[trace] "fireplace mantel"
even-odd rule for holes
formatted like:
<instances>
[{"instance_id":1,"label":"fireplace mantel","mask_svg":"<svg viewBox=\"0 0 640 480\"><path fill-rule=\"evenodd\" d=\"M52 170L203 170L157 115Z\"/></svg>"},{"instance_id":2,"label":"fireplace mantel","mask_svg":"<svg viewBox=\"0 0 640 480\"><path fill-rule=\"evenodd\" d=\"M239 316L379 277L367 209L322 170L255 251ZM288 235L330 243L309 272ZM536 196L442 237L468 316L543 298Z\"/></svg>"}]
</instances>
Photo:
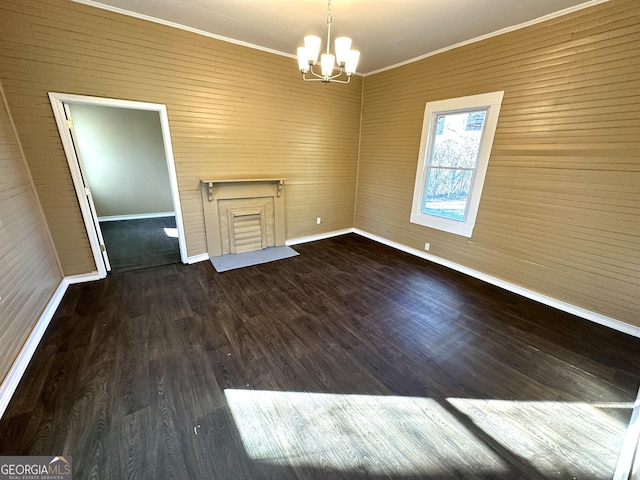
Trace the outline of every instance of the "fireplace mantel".
<instances>
[{"instance_id":1,"label":"fireplace mantel","mask_svg":"<svg viewBox=\"0 0 640 480\"><path fill-rule=\"evenodd\" d=\"M206 240L209 257L216 257L226 254L284 245L285 239L284 204L284 178L241 178L239 179L227 179L201 180L201 190L205 221ZM235 230L241 232L240 237L236 236ZM247 231L252 232L247 240Z\"/></svg>"},{"instance_id":2,"label":"fireplace mantel","mask_svg":"<svg viewBox=\"0 0 640 480\"><path fill-rule=\"evenodd\" d=\"M208 200L209 202L213 201L213 191L214 185L219 184L235 184L263 182L270 183L275 183L277 186L277 196L279 197L282 192L282 188L284 184L284 179L276 178L256 178L252 179L228 179L206 180L201 180L201 184L208 186Z\"/></svg>"}]
</instances>

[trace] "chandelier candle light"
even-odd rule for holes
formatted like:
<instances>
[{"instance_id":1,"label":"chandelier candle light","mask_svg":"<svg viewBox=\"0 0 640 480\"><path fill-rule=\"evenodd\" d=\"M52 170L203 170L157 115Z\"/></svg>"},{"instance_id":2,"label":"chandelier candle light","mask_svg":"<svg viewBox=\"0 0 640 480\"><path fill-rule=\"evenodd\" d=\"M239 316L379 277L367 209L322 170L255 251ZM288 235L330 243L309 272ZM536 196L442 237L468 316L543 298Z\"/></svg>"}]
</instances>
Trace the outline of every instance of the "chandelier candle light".
<instances>
[{"instance_id":1,"label":"chandelier candle light","mask_svg":"<svg viewBox=\"0 0 640 480\"><path fill-rule=\"evenodd\" d=\"M320 65L321 67L321 74L316 73L313 68L317 63L321 45L321 38L314 35L309 35L304 37L304 47L299 47L297 51L298 65L304 81L321 81L325 83L335 82L338 83L349 83L356 70L360 52L355 50L351 50L352 39L345 37L339 37L335 39L335 56L330 53L332 16L331 15L331 0L328 0L327 27L327 42L326 53L321 55ZM334 74L334 67L336 63L339 70L338 74ZM310 73L314 78L307 78L306 73ZM346 73L346 80L343 78Z\"/></svg>"}]
</instances>

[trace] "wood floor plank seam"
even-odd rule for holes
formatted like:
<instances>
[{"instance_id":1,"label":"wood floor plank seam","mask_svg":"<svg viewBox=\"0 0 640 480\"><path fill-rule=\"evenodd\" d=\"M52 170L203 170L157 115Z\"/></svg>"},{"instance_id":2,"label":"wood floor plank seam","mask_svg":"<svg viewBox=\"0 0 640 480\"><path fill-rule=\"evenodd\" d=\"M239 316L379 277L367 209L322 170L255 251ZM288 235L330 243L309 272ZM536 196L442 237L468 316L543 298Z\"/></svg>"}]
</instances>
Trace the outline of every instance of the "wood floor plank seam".
<instances>
[{"instance_id":1,"label":"wood floor plank seam","mask_svg":"<svg viewBox=\"0 0 640 480\"><path fill-rule=\"evenodd\" d=\"M74 478L278 479L414 480L423 479L610 479L640 381L640 340L558 311L356 235L347 235L298 245L299 257L218 274L208 262L190 265L174 264L112 274L102 281L70 286L0 423L0 455L68 455L73 458Z\"/></svg>"}]
</instances>

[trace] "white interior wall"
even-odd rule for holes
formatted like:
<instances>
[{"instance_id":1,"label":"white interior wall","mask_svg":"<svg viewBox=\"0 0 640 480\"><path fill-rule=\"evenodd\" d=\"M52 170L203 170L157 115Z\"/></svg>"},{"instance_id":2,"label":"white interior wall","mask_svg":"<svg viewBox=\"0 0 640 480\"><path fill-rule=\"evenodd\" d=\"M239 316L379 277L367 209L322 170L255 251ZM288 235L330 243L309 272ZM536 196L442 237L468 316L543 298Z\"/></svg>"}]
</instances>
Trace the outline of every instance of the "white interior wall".
<instances>
[{"instance_id":1,"label":"white interior wall","mask_svg":"<svg viewBox=\"0 0 640 480\"><path fill-rule=\"evenodd\" d=\"M158 112L91 105L70 104L70 107L80 155L82 159L91 189L98 217L137 216L168 212L173 212L173 207L160 121Z\"/></svg>"}]
</instances>

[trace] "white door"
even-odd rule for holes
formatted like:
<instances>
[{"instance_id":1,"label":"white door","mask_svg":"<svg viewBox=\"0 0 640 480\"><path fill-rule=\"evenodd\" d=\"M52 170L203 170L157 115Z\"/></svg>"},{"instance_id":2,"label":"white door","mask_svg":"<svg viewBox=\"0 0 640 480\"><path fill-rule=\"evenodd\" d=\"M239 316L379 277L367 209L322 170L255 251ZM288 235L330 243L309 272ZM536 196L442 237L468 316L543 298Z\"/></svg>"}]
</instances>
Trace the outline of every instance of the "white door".
<instances>
[{"instance_id":1,"label":"white door","mask_svg":"<svg viewBox=\"0 0 640 480\"><path fill-rule=\"evenodd\" d=\"M95 273L98 278L104 278L107 274L106 267L110 269L102 237L91 195L85 188L90 186L83 183L86 176L81 170L83 165L79 158L72 136L74 131L69 127L65 114L66 104L82 104L154 111L159 113L161 127L175 215L179 246L182 263L189 263L187 253L181 206L167 112L166 105L115 99L49 92L49 96L73 182L92 253L97 269Z\"/></svg>"},{"instance_id":2,"label":"white door","mask_svg":"<svg viewBox=\"0 0 640 480\"><path fill-rule=\"evenodd\" d=\"M111 271L111 268L104 240L98 219L93 198L92 197L90 186L88 182L88 177L86 174L86 170L80 151L76 134L73 125L73 121L71 115L71 111L68 104L64 103L64 109L67 123L74 146L74 148L84 187L84 191L86 195L88 202L92 219L92 223L99 242L101 254L107 271Z\"/></svg>"}]
</instances>

